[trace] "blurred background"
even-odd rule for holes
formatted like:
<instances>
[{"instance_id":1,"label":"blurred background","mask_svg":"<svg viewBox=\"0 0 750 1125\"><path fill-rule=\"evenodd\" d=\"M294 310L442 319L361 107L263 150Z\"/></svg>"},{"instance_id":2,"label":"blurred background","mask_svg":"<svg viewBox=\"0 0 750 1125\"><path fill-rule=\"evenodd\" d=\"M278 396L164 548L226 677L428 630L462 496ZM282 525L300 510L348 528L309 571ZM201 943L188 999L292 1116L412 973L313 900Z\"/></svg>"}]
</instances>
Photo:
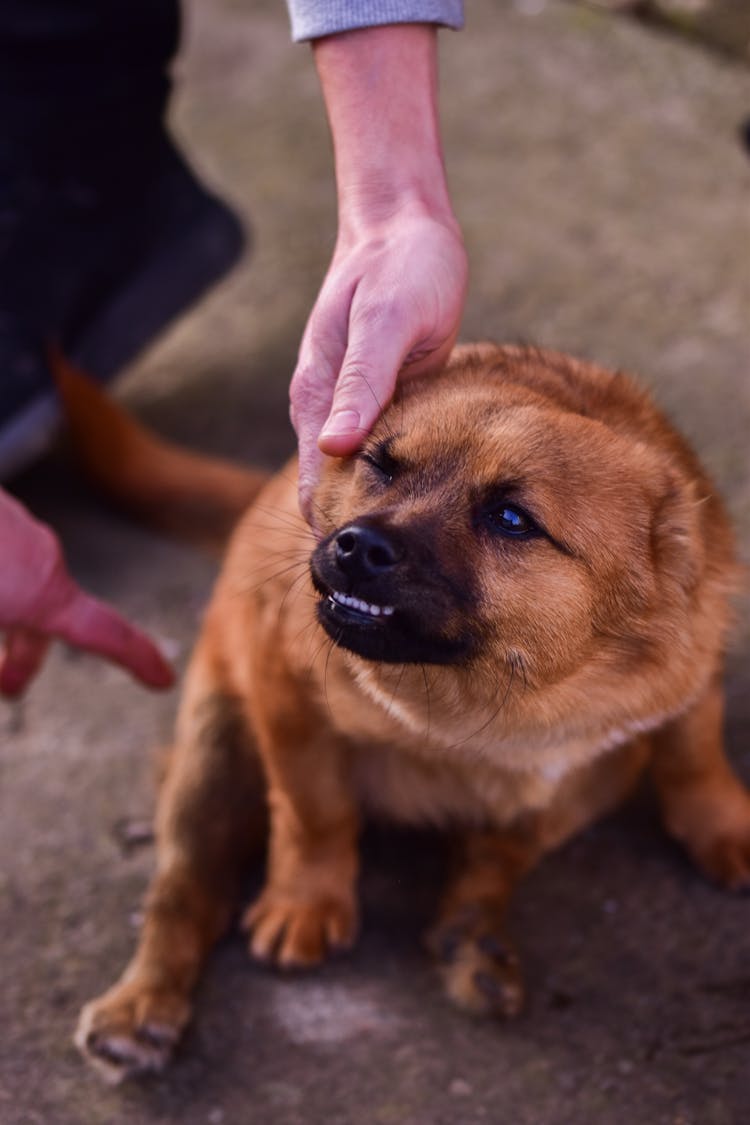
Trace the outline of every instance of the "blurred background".
<instances>
[{"instance_id":1,"label":"blurred background","mask_svg":"<svg viewBox=\"0 0 750 1125\"><path fill-rule=\"evenodd\" d=\"M510 922L528 968L529 1010L515 1026L476 1023L447 1007L418 940L439 893L440 842L386 832L369 840L364 881L364 934L356 953L313 976L280 979L249 965L238 936L220 947L198 995L195 1026L170 1073L136 1087L108 1091L79 1061L69 1039L81 1004L110 984L131 951L139 904L154 857L147 830L154 794L153 748L169 740L176 695L148 696L115 670L60 648L24 702L0 709L0 832L3 962L0 1118L5 1125L148 1125L152 1122L383 1125L659 1123L698 1125L744 1121L750 1096L750 905L705 885L661 833L649 794L556 854L524 886ZM729 501L745 562L750 562L750 156L745 139L750 111L750 20L745 0L606 0L586 5L566 0L468 0L463 33L441 32L442 112L449 178L471 257L471 285L462 336L544 344L638 373L697 448ZM309 49L292 44L281 0L190 0L171 119L181 146L202 177L242 215L253 236L252 248L232 274L131 366L116 390L139 416L176 441L275 467L294 449L285 403L298 343L333 247L335 211L329 137ZM18 495L61 533L76 578L153 630L182 668L216 569L212 560L128 523L95 500L59 449L14 483ZM729 742L738 769L750 783L750 604L741 600L729 667Z\"/></svg>"}]
</instances>

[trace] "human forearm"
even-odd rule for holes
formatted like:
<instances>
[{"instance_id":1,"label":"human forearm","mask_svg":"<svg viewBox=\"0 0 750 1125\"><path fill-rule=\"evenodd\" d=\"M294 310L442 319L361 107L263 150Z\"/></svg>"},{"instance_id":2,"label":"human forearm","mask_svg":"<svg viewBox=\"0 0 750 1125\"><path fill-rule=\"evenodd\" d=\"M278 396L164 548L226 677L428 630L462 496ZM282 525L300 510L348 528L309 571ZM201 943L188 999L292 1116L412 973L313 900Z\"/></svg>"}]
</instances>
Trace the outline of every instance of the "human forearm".
<instances>
[{"instance_id":1,"label":"human forearm","mask_svg":"<svg viewBox=\"0 0 750 1125\"><path fill-rule=\"evenodd\" d=\"M437 106L437 32L434 26L409 24L373 28L327 37L314 43L314 53L332 132L339 206L340 233L355 234L364 222L368 227L391 218L396 211L411 206L422 208L455 224L446 184Z\"/></svg>"}]
</instances>

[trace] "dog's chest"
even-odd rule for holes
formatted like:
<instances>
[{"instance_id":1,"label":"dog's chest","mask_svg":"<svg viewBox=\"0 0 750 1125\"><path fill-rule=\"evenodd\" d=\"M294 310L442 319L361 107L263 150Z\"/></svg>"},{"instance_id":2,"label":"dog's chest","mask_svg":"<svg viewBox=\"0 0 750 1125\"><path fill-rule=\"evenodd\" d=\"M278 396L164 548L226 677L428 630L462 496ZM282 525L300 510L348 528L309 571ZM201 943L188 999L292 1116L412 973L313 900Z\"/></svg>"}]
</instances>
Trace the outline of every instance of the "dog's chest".
<instances>
[{"instance_id":1,"label":"dog's chest","mask_svg":"<svg viewBox=\"0 0 750 1125\"><path fill-rule=\"evenodd\" d=\"M499 768L468 752L463 760L437 750L433 759L423 752L411 753L403 748L380 744L357 747L352 754L352 781L361 804L370 814L409 824L427 824L444 825L454 823L482 825L507 823L523 813L541 809L550 804L562 778L553 771L516 771Z\"/></svg>"}]
</instances>

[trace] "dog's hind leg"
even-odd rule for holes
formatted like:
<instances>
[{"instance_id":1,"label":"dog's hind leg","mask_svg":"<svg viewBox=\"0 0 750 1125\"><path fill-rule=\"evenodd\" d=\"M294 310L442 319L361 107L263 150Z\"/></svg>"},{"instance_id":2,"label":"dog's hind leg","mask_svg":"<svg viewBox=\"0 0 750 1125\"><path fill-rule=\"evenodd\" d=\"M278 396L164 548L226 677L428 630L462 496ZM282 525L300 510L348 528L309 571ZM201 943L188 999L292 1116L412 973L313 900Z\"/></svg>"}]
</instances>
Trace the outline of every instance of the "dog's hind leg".
<instances>
[{"instance_id":1,"label":"dog's hind leg","mask_svg":"<svg viewBox=\"0 0 750 1125\"><path fill-rule=\"evenodd\" d=\"M750 795L733 772L724 752L722 734L724 696L718 675L693 707L653 735L652 773L660 797L665 823L670 833L682 843L698 865L711 878L731 890L750 888Z\"/></svg>"},{"instance_id":2,"label":"dog's hind leg","mask_svg":"<svg viewBox=\"0 0 750 1125\"><path fill-rule=\"evenodd\" d=\"M83 1007L74 1041L82 1052L111 1081L116 1082L131 1074L163 1068L190 1016L190 996L208 951L226 928L236 906L241 876L253 846L265 835L265 801L260 771L237 700L220 693L199 663L193 666L177 732L177 741L160 796L157 817L157 870L146 900L144 921L136 953L118 982L102 996Z\"/></svg>"}]
</instances>

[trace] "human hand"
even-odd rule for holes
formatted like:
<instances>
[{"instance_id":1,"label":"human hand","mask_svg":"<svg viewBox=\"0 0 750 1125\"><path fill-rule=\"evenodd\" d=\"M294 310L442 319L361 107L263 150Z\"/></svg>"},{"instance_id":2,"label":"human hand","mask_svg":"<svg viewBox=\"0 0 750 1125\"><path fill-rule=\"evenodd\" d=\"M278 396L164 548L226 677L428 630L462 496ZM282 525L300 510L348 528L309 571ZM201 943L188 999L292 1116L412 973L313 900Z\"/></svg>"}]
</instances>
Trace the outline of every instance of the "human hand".
<instances>
[{"instance_id":1,"label":"human hand","mask_svg":"<svg viewBox=\"0 0 750 1125\"><path fill-rule=\"evenodd\" d=\"M313 47L334 143L339 229L334 257L305 331L291 387L291 415L298 437L300 461L300 504L304 515L314 525L313 498L324 454L345 456L358 448L391 398L398 378L439 369L446 360L458 332L467 285L467 261L459 226L451 207L443 163L437 111L436 28L426 24L400 24L360 29L318 40Z\"/></svg>"},{"instance_id":2,"label":"human hand","mask_svg":"<svg viewBox=\"0 0 750 1125\"><path fill-rule=\"evenodd\" d=\"M292 420L298 435L300 504L305 517L314 522L312 499L324 454L344 457L357 449L393 396L397 378L439 370L447 358L458 334L466 286L467 264L462 238L456 222L410 209L353 236L340 238L327 276L307 325L291 387Z\"/></svg>"},{"instance_id":3,"label":"human hand","mask_svg":"<svg viewBox=\"0 0 750 1125\"><path fill-rule=\"evenodd\" d=\"M156 688L169 687L173 681L173 672L152 641L109 606L84 592L68 573L59 542L50 529L36 520L16 501L0 489L0 631L6 635L0 645L0 695L15 697L23 692L39 669L51 641L57 637L75 646L100 655L124 667L145 685Z\"/></svg>"}]
</instances>

